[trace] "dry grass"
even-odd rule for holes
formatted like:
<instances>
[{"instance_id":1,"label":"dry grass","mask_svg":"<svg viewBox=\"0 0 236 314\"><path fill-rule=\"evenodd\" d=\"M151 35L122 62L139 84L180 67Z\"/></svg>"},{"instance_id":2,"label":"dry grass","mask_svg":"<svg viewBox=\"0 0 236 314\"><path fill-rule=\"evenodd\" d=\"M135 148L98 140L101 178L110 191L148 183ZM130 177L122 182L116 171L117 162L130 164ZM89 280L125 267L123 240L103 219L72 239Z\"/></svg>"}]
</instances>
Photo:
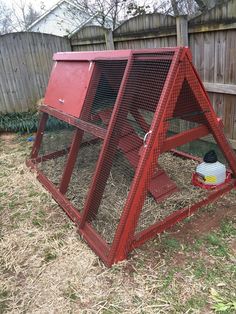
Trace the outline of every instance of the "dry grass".
<instances>
[{"instance_id":1,"label":"dry grass","mask_svg":"<svg viewBox=\"0 0 236 314\"><path fill-rule=\"evenodd\" d=\"M1 139L0 154L0 217L0 313L142 313L205 313L210 313L211 296L209 292L210 287L216 287L220 282L230 280L232 276L232 263L229 258L212 256L211 260L223 270L210 283L203 278L196 276L195 256L198 260L202 256L196 250L196 255L183 244L171 241L164 235L133 253L129 260L107 269L81 239L76 232L75 228L68 218L37 181L34 174L29 172L24 163L25 159L29 152L31 146L23 139L14 139ZM123 199L116 195L127 195L127 175L119 180L114 173L109 180L118 204L122 205ZM176 265L176 253L184 255L188 265ZM229 204L235 204L235 193L226 198ZM177 168L171 175L179 177ZM188 189L188 185L185 177L183 185ZM87 174L80 174L83 180ZM170 162L167 154L166 163ZM186 202L189 202L191 191ZM226 282L229 288L231 283Z\"/></svg>"}]
</instances>

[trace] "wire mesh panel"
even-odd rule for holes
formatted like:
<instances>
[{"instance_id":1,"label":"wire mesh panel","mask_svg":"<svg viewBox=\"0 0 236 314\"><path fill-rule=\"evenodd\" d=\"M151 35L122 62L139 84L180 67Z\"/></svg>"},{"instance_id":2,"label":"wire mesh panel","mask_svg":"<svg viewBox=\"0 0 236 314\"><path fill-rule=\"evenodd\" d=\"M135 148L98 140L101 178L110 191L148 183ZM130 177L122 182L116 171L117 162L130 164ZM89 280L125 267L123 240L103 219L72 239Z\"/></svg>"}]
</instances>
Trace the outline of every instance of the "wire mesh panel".
<instances>
[{"instance_id":1,"label":"wire mesh panel","mask_svg":"<svg viewBox=\"0 0 236 314\"><path fill-rule=\"evenodd\" d=\"M135 56L128 73L128 77L121 95L118 94L114 110L118 109L116 117L109 116L105 108L106 115L99 115L108 126L111 136L109 140L109 145L106 149L106 138L103 144L106 156L98 162L97 171L94 175L94 188L87 197L87 201L84 206L88 212L88 220L97 231L108 243L112 243L115 232L120 220L122 212L130 190L135 171L138 165L143 144L143 137L149 129L152 121L153 115L157 108L158 103L169 69L173 53L158 53L147 56L148 58L143 54ZM100 108L107 107L103 103L101 98L100 103ZM156 193L151 189L151 193Z\"/></svg>"},{"instance_id":2,"label":"wire mesh panel","mask_svg":"<svg viewBox=\"0 0 236 314\"><path fill-rule=\"evenodd\" d=\"M129 191L130 185L132 181L134 175L134 171L127 159L121 151L117 151L115 155L111 169L104 191L98 211L96 218L91 221L92 225L99 234L105 239L108 244L112 243L116 229L120 220L121 214L127 198Z\"/></svg>"},{"instance_id":3,"label":"wire mesh panel","mask_svg":"<svg viewBox=\"0 0 236 314\"><path fill-rule=\"evenodd\" d=\"M172 152L162 153L158 159L158 166L162 168L169 177L176 185L178 189L172 194L160 202L156 202L150 193L146 197L138 223L136 230L137 234L143 231L152 225L162 222L167 217L184 208L189 208L189 209L197 203L206 199L209 195L209 191L200 187L193 185L193 175L196 171L198 165L203 162L204 155L210 151L215 151L218 161L222 163L227 167L230 167L221 149L214 139L213 135L209 135L174 148L176 149Z\"/></svg>"},{"instance_id":4,"label":"wire mesh panel","mask_svg":"<svg viewBox=\"0 0 236 314\"><path fill-rule=\"evenodd\" d=\"M162 130L158 134L159 141L153 154L153 162L150 166L149 172L152 173L161 167L169 177L176 185L178 190L157 204L149 193L146 197L138 222L134 244L141 243L151 236L154 231L156 232L172 225L173 221L177 221L180 215L190 215L193 210L200 204L207 204L208 191L192 185L192 176L195 172L199 161L194 158L186 160L184 154L178 156L172 153L163 153L167 150L171 148L179 149L189 154L201 157L211 149L216 149L219 156L219 160L226 162L222 157L221 150L211 136L204 137L205 142L200 140L201 137L209 132L214 132L214 126L217 130L218 123L215 119L213 128L212 123L215 117L213 112L211 112L211 107L199 81L194 77L192 68L188 62L182 64L178 72L178 76L171 91L162 126ZM147 189L150 184L151 178L147 175ZM196 136L199 140L194 140ZM180 145L181 141L185 145ZM205 141L210 140L210 143Z\"/></svg>"},{"instance_id":5,"label":"wire mesh panel","mask_svg":"<svg viewBox=\"0 0 236 314\"><path fill-rule=\"evenodd\" d=\"M187 160L168 152L161 155L158 160L159 165L176 185L178 189L176 191L160 202L156 202L152 195L148 194L145 200L139 220L137 227L136 232L139 232L144 230L153 224L160 222L170 215L176 211L186 207L189 207L194 204L201 199L207 196L207 191L193 186L192 183L192 175L195 171L198 164L198 162L191 159Z\"/></svg>"},{"instance_id":6,"label":"wire mesh panel","mask_svg":"<svg viewBox=\"0 0 236 314\"><path fill-rule=\"evenodd\" d=\"M66 196L76 208L80 211L83 209L84 204L86 196L90 187L95 168L100 152L101 148L101 141L92 137L88 133L84 133L83 140L79 150L73 170L66 194Z\"/></svg>"},{"instance_id":7,"label":"wire mesh panel","mask_svg":"<svg viewBox=\"0 0 236 314\"><path fill-rule=\"evenodd\" d=\"M96 85L96 91L95 96L92 103L91 114L95 115L98 113L108 109L112 110L114 106L116 99L120 86L124 73L127 61L96 61L96 77L94 77L94 81L93 85L91 89L93 89Z\"/></svg>"},{"instance_id":8,"label":"wire mesh panel","mask_svg":"<svg viewBox=\"0 0 236 314\"><path fill-rule=\"evenodd\" d=\"M40 147L39 152L39 156L37 157L38 167L50 180L54 184L57 186L59 185L70 147L75 129L74 127L67 123L57 119L55 117L49 116L47 121L43 138Z\"/></svg>"},{"instance_id":9,"label":"wire mesh panel","mask_svg":"<svg viewBox=\"0 0 236 314\"><path fill-rule=\"evenodd\" d=\"M212 135L208 135L204 137L197 140L192 141L184 145L180 146L177 147L177 150L200 158L202 160L204 156L208 151L213 150L216 152L218 160L226 165L228 164L226 159L221 149L217 143Z\"/></svg>"}]
</instances>

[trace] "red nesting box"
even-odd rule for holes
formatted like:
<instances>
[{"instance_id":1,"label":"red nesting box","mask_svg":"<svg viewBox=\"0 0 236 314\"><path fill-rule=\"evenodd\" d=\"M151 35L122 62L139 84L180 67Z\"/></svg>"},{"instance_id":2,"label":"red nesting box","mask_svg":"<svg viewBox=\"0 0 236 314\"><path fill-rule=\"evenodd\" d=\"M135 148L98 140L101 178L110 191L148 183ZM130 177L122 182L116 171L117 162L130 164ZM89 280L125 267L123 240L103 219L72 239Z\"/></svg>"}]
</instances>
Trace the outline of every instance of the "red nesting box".
<instances>
[{"instance_id":1,"label":"red nesting box","mask_svg":"<svg viewBox=\"0 0 236 314\"><path fill-rule=\"evenodd\" d=\"M121 50L119 51L97 52L70 52L56 53L53 58L55 62L51 74L45 96L45 105L49 106L79 118L81 114L92 75L94 74L94 69L95 63L99 61L120 60L127 60L131 53L131 50Z\"/></svg>"}]
</instances>

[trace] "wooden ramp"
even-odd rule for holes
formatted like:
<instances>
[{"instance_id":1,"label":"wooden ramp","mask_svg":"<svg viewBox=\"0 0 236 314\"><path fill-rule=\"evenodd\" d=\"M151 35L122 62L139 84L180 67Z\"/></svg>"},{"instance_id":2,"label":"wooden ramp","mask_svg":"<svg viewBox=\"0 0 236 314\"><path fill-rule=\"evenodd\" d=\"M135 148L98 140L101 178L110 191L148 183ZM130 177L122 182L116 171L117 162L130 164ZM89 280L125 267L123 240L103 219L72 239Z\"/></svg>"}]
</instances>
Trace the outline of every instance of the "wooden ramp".
<instances>
[{"instance_id":1,"label":"wooden ramp","mask_svg":"<svg viewBox=\"0 0 236 314\"><path fill-rule=\"evenodd\" d=\"M139 158L139 152L143 145L143 141L136 133L134 129L130 124L126 122L123 127L121 135L121 139L119 141L118 147L123 153L133 168L136 169L138 164ZM149 191L157 202L161 202L162 201L173 193L178 191L176 184L172 181L163 169L158 165L158 169L152 178L150 182ZM112 111L110 110L105 110L98 113L99 117L106 126L109 123Z\"/></svg>"}]
</instances>

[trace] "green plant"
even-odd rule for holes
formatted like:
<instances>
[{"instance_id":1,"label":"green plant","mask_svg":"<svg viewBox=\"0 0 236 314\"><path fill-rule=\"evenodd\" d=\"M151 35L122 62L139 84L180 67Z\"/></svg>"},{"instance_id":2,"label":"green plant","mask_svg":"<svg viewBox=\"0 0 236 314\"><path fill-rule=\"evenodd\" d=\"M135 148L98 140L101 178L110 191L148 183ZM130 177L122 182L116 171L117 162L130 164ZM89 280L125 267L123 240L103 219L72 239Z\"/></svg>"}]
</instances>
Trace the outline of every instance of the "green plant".
<instances>
[{"instance_id":1,"label":"green plant","mask_svg":"<svg viewBox=\"0 0 236 314\"><path fill-rule=\"evenodd\" d=\"M228 220L224 220L221 224L221 234L224 238L226 237L235 236L236 234L236 230L235 226L232 221Z\"/></svg>"},{"instance_id":2,"label":"green plant","mask_svg":"<svg viewBox=\"0 0 236 314\"><path fill-rule=\"evenodd\" d=\"M0 131L8 132L12 132L29 133L35 132L37 129L39 118L39 113L35 111L27 111L29 112L13 113L9 113L0 115ZM50 116L47 122L46 130L54 130L66 128L70 128L68 124L55 118Z\"/></svg>"},{"instance_id":3,"label":"green plant","mask_svg":"<svg viewBox=\"0 0 236 314\"><path fill-rule=\"evenodd\" d=\"M210 243L209 251L215 256L228 257L229 253L227 245L223 239L224 238L221 238L219 234L215 233L210 233L205 238L209 246Z\"/></svg>"},{"instance_id":4,"label":"green plant","mask_svg":"<svg viewBox=\"0 0 236 314\"><path fill-rule=\"evenodd\" d=\"M4 288L2 290L0 287L0 313L3 313L7 311L8 307L7 303L9 294L9 291Z\"/></svg>"},{"instance_id":5,"label":"green plant","mask_svg":"<svg viewBox=\"0 0 236 314\"><path fill-rule=\"evenodd\" d=\"M52 252L48 249L46 249L45 252L44 258L45 262L49 262L55 260L57 258L57 254L53 252Z\"/></svg>"},{"instance_id":6,"label":"green plant","mask_svg":"<svg viewBox=\"0 0 236 314\"><path fill-rule=\"evenodd\" d=\"M68 298L73 302L75 302L79 297L77 293L77 290L75 286L73 286L69 281L69 285L64 294L66 298Z\"/></svg>"},{"instance_id":7,"label":"green plant","mask_svg":"<svg viewBox=\"0 0 236 314\"><path fill-rule=\"evenodd\" d=\"M181 246L180 245L179 241L177 239L173 238L168 238L168 236L165 240L164 238L164 245L167 249L174 250L179 250Z\"/></svg>"},{"instance_id":8,"label":"green plant","mask_svg":"<svg viewBox=\"0 0 236 314\"><path fill-rule=\"evenodd\" d=\"M228 297L224 297L219 294L214 288L211 288L210 291L210 295L213 302L212 308L217 312L224 313L222 312L231 313L235 313L236 311L236 299L234 300L232 300Z\"/></svg>"}]
</instances>

